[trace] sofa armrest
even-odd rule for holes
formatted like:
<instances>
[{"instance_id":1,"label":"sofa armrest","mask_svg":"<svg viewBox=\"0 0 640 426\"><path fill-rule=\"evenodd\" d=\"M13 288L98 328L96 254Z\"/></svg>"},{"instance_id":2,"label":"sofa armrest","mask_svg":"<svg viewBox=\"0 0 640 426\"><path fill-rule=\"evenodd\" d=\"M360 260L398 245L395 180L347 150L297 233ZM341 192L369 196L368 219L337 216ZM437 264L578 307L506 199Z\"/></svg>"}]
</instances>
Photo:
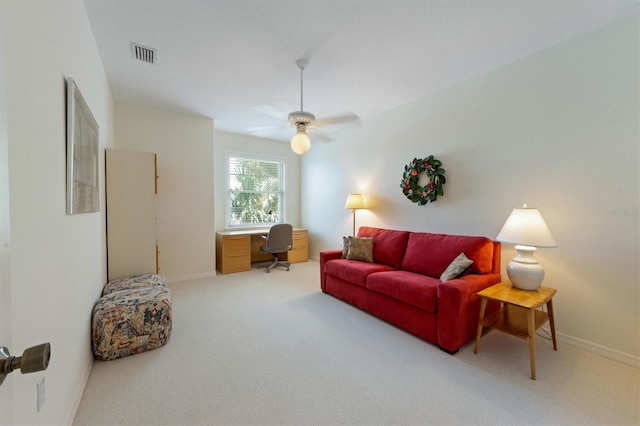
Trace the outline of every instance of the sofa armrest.
<instances>
[{"instance_id":1,"label":"sofa armrest","mask_svg":"<svg viewBox=\"0 0 640 426\"><path fill-rule=\"evenodd\" d=\"M324 267L325 263L330 260L337 259L341 258L342 250L337 249L333 250L323 251L319 253L320 269L321 289L325 292L325 278Z\"/></svg>"},{"instance_id":2,"label":"sofa armrest","mask_svg":"<svg viewBox=\"0 0 640 426\"><path fill-rule=\"evenodd\" d=\"M497 274L471 274L439 284L438 289L438 346L450 352L455 352L463 345L474 338L476 334L481 300L476 293L501 281L501 275ZM499 305L495 303L487 304L487 314L496 310Z\"/></svg>"}]
</instances>

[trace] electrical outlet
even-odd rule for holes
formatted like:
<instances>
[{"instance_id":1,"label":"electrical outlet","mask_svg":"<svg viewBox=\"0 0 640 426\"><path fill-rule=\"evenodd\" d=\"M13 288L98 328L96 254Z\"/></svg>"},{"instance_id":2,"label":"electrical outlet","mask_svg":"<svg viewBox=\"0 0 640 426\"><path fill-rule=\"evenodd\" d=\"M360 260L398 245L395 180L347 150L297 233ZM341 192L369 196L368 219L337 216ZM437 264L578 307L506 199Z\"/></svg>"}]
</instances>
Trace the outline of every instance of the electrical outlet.
<instances>
[{"instance_id":1,"label":"electrical outlet","mask_svg":"<svg viewBox=\"0 0 640 426\"><path fill-rule=\"evenodd\" d=\"M39 381L38 380L37 387L37 411L40 412L43 405L45 401L45 378L43 375Z\"/></svg>"}]
</instances>

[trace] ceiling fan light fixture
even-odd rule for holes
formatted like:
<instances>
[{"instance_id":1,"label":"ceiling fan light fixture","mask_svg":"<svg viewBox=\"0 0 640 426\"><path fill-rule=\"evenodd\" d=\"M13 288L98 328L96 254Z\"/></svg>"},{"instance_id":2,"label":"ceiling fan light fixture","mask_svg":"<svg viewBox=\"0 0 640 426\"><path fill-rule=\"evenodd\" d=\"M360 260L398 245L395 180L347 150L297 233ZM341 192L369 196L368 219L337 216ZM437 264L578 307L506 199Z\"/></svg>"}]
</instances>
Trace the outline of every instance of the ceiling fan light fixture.
<instances>
[{"instance_id":1,"label":"ceiling fan light fixture","mask_svg":"<svg viewBox=\"0 0 640 426\"><path fill-rule=\"evenodd\" d=\"M316 125L316 118L314 114L304 111L297 111L289 113L288 120L291 125L296 126L300 124L308 125L312 126Z\"/></svg>"},{"instance_id":2,"label":"ceiling fan light fixture","mask_svg":"<svg viewBox=\"0 0 640 426\"><path fill-rule=\"evenodd\" d=\"M299 154L303 154L308 151L309 151L310 147L310 140L306 133L306 126L303 124L298 124L298 130L296 134L291 140L291 148L294 153Z\"/></svg>"},{"instance_id":3,"label":"ceiling fan light fixture","mask_svg":"<svg viewBox=\"0 0 640 426\"><path fill-rule=\"evenodd\" d=\"M310 148L311 142L307 132L311 129L315 138L324 141L330 141L331 139L321 132L316 132L316 127L338 125L344 127L346 123L355 121L359 124L359 118L353 113L344 114L341 116L328 117L323 120L317 120L315 115L309 112L304 110L303 73L304 69L308 63L306 59L301 59L295 62L300 74L300 108L296 111L290 112L287 117L288 122L291 127L296 129L296 133L290 140L291 149L298 154L305 154ZM282 116L282 108L266 105L260 105L250 108L269 116L278 118ZM258 128L253 132L259 136L267 136L264 131L269 128ZM282 129L281 125L276 127L272 126L273 129Z\"/></svg>"}]
</instances>

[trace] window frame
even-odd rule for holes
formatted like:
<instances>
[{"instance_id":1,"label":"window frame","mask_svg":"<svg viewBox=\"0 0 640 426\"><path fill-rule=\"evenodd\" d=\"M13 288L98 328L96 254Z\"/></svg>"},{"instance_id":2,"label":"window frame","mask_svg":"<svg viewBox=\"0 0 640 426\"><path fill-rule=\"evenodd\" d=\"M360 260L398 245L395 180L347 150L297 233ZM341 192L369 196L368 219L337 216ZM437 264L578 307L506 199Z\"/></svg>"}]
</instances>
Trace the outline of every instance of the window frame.
<instances>
[{"instance_id":1,"label":"window frame","mask_svg":"<svg viewBox=\"0 0 640 426\"><path fill-rule=\"evenodd\" d=\"M286 223L286 176L288 165L288 158L280 156L275 156L246 152L229 150L225 150L225 229L232 229L268 228L275 224ZM232 158L238 158L250 161L261 161L277 163L282 165L279 195L279 220L276 222L254 223L248 224L232 224L231 221L230 191L231 193L230 176L230 162Z\"/></svg>"}]
</instances>

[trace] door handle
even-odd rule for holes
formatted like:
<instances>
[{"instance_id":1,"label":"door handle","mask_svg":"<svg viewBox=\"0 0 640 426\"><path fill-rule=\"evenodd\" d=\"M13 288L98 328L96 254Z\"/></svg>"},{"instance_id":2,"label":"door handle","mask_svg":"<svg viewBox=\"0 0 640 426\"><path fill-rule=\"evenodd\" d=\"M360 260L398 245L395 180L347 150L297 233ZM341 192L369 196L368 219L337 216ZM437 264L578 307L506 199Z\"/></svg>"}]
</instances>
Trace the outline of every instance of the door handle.
<instances>
[{"instance_id":1,"label":"door handle","mask_svg":"<svg viewBox=\"0 0 640 426\"><path fill-rule=\"evenodd\" d=\"M42 344L25 349L22 356L16 357L10 355L8 348L4 347L0 347L0 386L8 374L19 368L22 374L46 370L49 364L51 352L50 342Z\"/></svg>"}]
</instances>

